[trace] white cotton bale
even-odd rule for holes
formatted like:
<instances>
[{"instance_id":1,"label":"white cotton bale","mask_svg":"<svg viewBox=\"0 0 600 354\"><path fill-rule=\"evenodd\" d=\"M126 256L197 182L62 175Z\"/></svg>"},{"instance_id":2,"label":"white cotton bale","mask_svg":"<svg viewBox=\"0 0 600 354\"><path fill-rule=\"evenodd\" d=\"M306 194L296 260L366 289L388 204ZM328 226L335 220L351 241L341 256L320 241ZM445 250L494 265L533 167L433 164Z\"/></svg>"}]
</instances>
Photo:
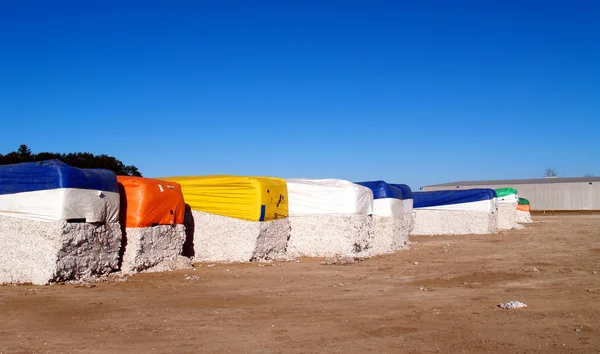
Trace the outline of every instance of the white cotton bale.
<instances>
[{"instance_id":1,"label":"white cotton bale","mask_svg":"<svg viewBox=\"0 0 600 354\"><path fill-rule=\"evenodd\" d=\"M499 220L499 212L497 207L491 214L490 220L489 223L489 228L491 231L491 233L497 233L499 230L498 226Z\"/></svg>"},{"instance_id":2,"label":"white cotton bale","mask_svg":"<svg viewBox=\"0 0 600 354\"><path fill-rule=\"evenodd\" d=\"M496 212L465 211L455 210L447 210L415 209L415 226L410 235L452 235L485 234L492 234L497 232Z\"/></svg>"},{"instance_id":3,"label":"white cotton bale","mask_svg":"<svg viewBox=\"0 0 600 354\"><path fill-rule=\"evenodd\" d=\"M517 210L516 215L516 222L519 223L531 223L533 222L530 212L521 210Z\"/></svg>"},{"instance_id":4,"label":"white cotton bale","mask_svg":"<svg viewBox=\"0 0 600 354\"><path fill-rule=\"evenodd\" d=\"M373 210L373 239L371 247L369 251L370 256L374 256L392 253L396 251L408 248L408 230L410 225L404 220L406 216L404 208L406 204L404 200L396 198L380 198L374 199ZM409 206L412 210L412 205Z\"/></svg>"},{"instance_id":5,"label":"white cotton bale","mask_svg":"<svg viewBox=\"0 0 600 354\"><path fill-rule=\"evenodd\" d=\"M181 255L186 237L185 229L184 225L157 225L151 227L129 228L125 229L124 242L124 250L121 268L122 272L138 272L155 267L163 262L170 261Z\"/></svg>"},{"instance_id":6,"label":"white cotton bale","mask_svg":"<svg viewBox=\"0 0 600 354\"><path fill-rule=\"evenodd\" d=\"M401 217L373 216L373 234L371 244L369 251L370 256L374 256L392 253L399 250L408 249L409 224Z\"/></svg>"},{"instance_id":7,"label":"white cotton bale","mask_svg":"<svg viewBox=\"0 0 600 354\"><path fill-rule=\"evenodd\" d=\"M177 255L177 256L166 258L161 261L156 265L150 268L145 269L141 272L145 273L160 272L164 272L176 270L189 269L193 268L193 263L191 259L187 257L181 255Z\"/></svg>"},{"instance_id":8,"label":"white cotton bale","mask_svg":"<svg viewBox=\"0 0 600 354\"><path fill-rule=\"evenodd\" d=\"M291 226L290 238L287 244L287 254L291 257L364 257L369 255L373 240L373 219L370 215L362 214L340 214L336 215L305 215L289 217Z\"/></svg>"},{"instance_id":9,"label":"white cotton bale","mask_svg":"<svg viewBox=\"0 0 600 354\"><path fill-rule=\"evenodd\" d=\"M404 213L403 220L404 226L408 232L409 236L414 229L415 225L416 214L414 210L412 210L408 213Z\"/></svg>"},{"instance_id":10,"label":"white cotton bale","mask_svg":"<svg viewBox=\"0 0 600 354\"><path fill-rule=\"evenodd\" d=\"M498 230L508 230L513 229L519 227L516 221L517 209L517 202L513 202L509 203L505 202L498 203Z\"/></svg>"},{"instance_id":11,"label":"white cotton bale","mask_svg":"<svg viewBox=\"0 0 600 354\"><path fill-rule=\"evenodd\" d=\"M121 247L121 228L118 222L102 224L78 223L68 223L64 221L42 221L0 216L0 283L32 283L38 285L43 285L53 282L83 279L106 274L119 268L119 251Z\"/></svg>"},{"instance_id":12,"label":"white cotton bale","mask_svg":"<svg viewBox=\"0 0 600 354\"><path fill-rule=\"evenodd\" d=\"M194 262L241 262L275 260L285 258L285 249L289 235L290 225L288 218L284 218L271 221L259 222L249 221L212 214L194 210L187 210L185 220L185 225L188 230L188 242L192 243L186 249L191 249Z\"/></svg>"}]
</instances>

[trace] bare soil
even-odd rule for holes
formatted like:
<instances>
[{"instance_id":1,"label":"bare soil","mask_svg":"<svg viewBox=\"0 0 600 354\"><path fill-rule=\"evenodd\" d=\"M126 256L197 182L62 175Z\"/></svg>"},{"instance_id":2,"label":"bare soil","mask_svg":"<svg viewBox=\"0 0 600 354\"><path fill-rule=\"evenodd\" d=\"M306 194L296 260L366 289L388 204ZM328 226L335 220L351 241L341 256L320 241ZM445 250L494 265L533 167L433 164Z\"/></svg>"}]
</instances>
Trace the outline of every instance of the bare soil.
<instances>
[{"instance_id":1,"label":"bare soil","mask_svg":"<svg viewBox=\"0 0 600 354\"><path fill-rule=\"evenodd\" d=\"M524 229L486 236L444 236L411 238L413 248L392 255L355 263L335 264L317 259L267 264L197 265L195 270L140 274L121 282L96 283L91 286L71 284L44 286L0 286L0 353L49 353L72 352L101 353L174 353L223 352L246 353L282 352L364 352L415 353L503 352L508 353L557 352L600 353L600 215L575 215L570 216L538 216ZM512 300L524 301L529 307L511 310L500 309L497 305Z\"/></svg>"}]
</instances>

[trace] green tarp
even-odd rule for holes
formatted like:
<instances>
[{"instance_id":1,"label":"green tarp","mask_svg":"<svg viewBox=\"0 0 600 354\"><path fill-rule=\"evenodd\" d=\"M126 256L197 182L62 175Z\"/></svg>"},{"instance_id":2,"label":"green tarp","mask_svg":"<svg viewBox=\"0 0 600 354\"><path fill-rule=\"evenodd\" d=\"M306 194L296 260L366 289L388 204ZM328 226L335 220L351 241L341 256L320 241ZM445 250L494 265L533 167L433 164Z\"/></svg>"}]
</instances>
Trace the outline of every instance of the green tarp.
<instances>
[{"instance_id":1,"label":"green tarp","mask_svg":"<svg viewBox=\"0 0 600 354\"><path fill-rule=\"evenodd\" d=\"M530 205L530 204L529 200L528 200L524 198L519 198L518 203L520 205Z\"/></svg>"},{"instance_id":2,"label":"green tarp","mask_svg":"<svg viewBox=\"0 0 600 354\"><path fill-rule=\"evenodd\" d=\"M508 187L506 188L500 188L495 190L498 198L499 198L515 194L517 194L517 190Z\"/></svg>"}]
</instances>

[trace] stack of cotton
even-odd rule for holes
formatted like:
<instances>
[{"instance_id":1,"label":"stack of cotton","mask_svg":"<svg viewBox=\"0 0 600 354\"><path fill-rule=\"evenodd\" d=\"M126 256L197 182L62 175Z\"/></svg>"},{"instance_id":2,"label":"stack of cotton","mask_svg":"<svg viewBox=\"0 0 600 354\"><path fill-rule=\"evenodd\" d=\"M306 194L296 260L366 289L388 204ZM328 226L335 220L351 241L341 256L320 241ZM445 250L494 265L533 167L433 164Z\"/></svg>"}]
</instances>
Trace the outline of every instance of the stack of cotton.
<instances>
[{"instance_id":1,"label":"stack of cotton","mask_svg":"<svg viewBox=\"0 0 600 354\"><path fill-rule=\"evenodd\" d=\"M507 230L517 228L522 228L522 226L517 223L517 209L519 197L516 189L510 188L500 188L495 190L497 194L498 200L498 207L499 211L498 220L498 229L503 230Z\"/></svg>"},{"instance_id":2,"label":"stack of cotton","mask_svg":"<svg viewBox=\"0 0 600 354\"><path fill-rule=\"evenodd\" d=\"M402 190L396 185L392 185L382 181L370 181L368 182L358 182L358 184L366 187L372 190L374 196L373 209L373 245L370 251L371 255L375 255L391 253L408 247L409 224L405 222L404 203L402 197Z\"/></svg>"},{"instance_id":3,"label":"stack of cotton","mask_svg":"<svg viewBox=\"0 0 600 354\"><path fill-rule=\"evenodd\" d=\"M414 208L416 214L415 227L411 234L416 235L475 234L489 234L497 232L497 205L495 192L490 189L471 189L469 190L462 190L419 192L413 192Z\"/></svg>"},{"instance_id":4,"label":"stack of cotton","mask_svg":"<svg viewBox=\"0 0 600 354\"><path fill-rule=\"evenodd\" d=\"M105 274L118 268L121 233L119 222L119 196L116 175L111 171L99 169L80 169L69 166L57 160L0 166L0 283L30 283L43 285L50 282L80 279Z\"/></svg>"},{"instance_id":5,"label":"stack of cotton","mask_svg":"<svg viewBox=\"0 0 600 354\"><path fill-rule=\"evenodd\" d=\"M516 221L519 223L532 223L533 221L531 217L530 210L530 201L524 198L519 198L518 203L516 215Z\"/></svg>"},{"instance_id":6,"label":"stack of cotton","mask_svg":"<svg viewBox=\"0 0 600 354\"><path fill-rule=\"evenodd\" d=\"M289 198L289 217L291 225L291 231L286 253L292 257L326 257L343 256L364 257L368 255L373 242L372 225L373 194L370 189L345 180L333 179L302 179L297 178L286 180Z\"/></svg>"},{"instance_id":7,"label":"stack of cotton","mask_svg":"<svg viewBox=\"0 0 600 354\"><path fill-rule=\"evenodd\" d=\"M410 234L414 228L415 224L415 213L413 209L413 204L414 206L412 191L408 185L404 184L391 184L400 189L402 193L403 211L403 221L406 226L405 227Z\"/></svg>"},{"instance_id":8,"label":"stack of cotton","mask_svg":"<svg viewBox=\"0 0 600 354\"><path fill-rule=\"evenodd\" d=\"M121 197L121 220L123 232L123 254L121 270L125 272L134 272L147 270L160 264L173 263L181 255L186 236L184 223L185 204L181 190L181 186L177 183L139 177L119 176L118 179Z\"/></svg>"},{"instance_id":9,"label":"stack of cotton","mask_svg":"<svg viewBox=\"0 0 600 354\"><path fill-rule=\"evenodd\" d=\"M290 227L288 216L288 200L286 182L280 178L236 176L189 176L163 178L163 180L176 182L181 185L185 201L190 206L186 209L185 222L189 244L183 247L191 250L191 255L196 262L243 262L279 259L285 256L285 249Z\"/></svg>"}]
</instances>

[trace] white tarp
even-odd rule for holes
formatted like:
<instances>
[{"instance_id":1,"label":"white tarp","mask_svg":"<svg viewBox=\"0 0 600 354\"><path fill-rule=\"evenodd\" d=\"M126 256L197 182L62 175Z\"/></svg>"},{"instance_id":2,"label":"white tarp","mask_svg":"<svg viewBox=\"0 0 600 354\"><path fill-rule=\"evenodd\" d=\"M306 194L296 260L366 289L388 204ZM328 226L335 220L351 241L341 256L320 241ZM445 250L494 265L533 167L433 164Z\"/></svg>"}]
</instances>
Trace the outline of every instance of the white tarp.
<instances>
[{"instance_id":1,"label":"white tarp","mask_svg":"<svg viewBox=\"0 0 600 354\"><path fill-rule=\"evenodd\" d=\"M373 216L393 217L397 217L402 218L404 214L404 205L403 200L395 198L382 198L373 200Z\"/></svg>"},{"instance_id":2,"label":"white tarp","mask_svg":"<svg viewBox=\"0 0 600 354\"><path fill-rule=\"evenodd\" d=\"M518 205L518 198L519 200L518 194L513 194L509 195L501 197L498 198L498 203L504 204L513 203L517 203Z\"/></svg>"},{"instance_id":3,"label":"white tarp","mask_svg":"<svg viewBox=\"0 0 600 354\"><path fill-rule=\"evenodd\" d=\"M319 215L369 214L373 213L373 194L370 189L353 183L349 181L336 179L309 179L293 178L286 180L287 184L288 194L289 216Z\"/></svg>"},{"instance_id":4,"label":"white tarp","mask_svg":"<svg viewBox=\"0 0 600 354\"><path fill-rule=\"evenodd\" d=\"M34 191L0 195L0 215L44 221L56 221L74 219L84 219L88 222L119 222L120 197L118 193L88 189L68 188L51 189Z\"/></svg>"}]
</instances>

